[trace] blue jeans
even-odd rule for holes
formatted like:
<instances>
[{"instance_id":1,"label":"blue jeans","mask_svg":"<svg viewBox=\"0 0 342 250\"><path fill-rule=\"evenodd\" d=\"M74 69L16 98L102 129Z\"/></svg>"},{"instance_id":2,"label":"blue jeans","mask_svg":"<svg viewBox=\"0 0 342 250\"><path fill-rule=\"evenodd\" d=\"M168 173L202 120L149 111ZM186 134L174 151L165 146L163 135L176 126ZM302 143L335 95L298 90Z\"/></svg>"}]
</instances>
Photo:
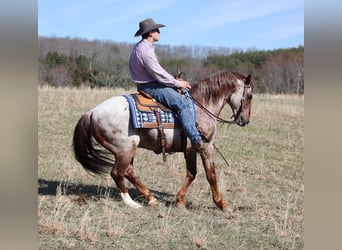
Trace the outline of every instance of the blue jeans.
<instances>
[{"instance_id":1,"label":"blue jeans","mask_svg":"<svg viewBox=\"0 0 342 250\"><path fill-rule=\"evenodd\" d=\"M157 82L153 82L149 83L138 85L138 90L143 90L150 95L156 100L169 108L173 111L180 122L181 123L186 135L190 139L192 143L197 143L201 140L201 135L195 125L196 121L194 115L195 110L193 108L193 102L191 98L180 94L172 88L164 85Z\"/></svg>"}]
</instances>

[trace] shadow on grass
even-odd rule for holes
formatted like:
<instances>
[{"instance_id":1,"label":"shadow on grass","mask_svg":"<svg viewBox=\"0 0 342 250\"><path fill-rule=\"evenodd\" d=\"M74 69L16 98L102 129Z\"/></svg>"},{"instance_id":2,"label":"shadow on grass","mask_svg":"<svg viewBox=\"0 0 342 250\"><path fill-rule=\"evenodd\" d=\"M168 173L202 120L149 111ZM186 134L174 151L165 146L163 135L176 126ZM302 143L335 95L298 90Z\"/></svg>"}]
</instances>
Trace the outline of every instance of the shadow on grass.
<instances>
[{"instance_id":1,"label":"shadow on grass","mask_svg":"<svg viewBox=\"0 0 342 250\"><path fill-rule=\"evenodd\" d=\"M118 189L114 187L97 185L79 184L64 181L48 180L38 178L38 196L55 196L59 193L66 196L70 195L77 196L71 200L81 204L86 202L86 200L99 201L100 199L104 199L109 198L121 202L121 198ZM160 203L164 203L165 207L176 207L175 202L175 195L163 192L161 192L154 190L150 190ZM192 211L201 210L205 209L211 211L221 211L216 206L196 205L192 204L192 202L187 202L184 208ZM145 198L134 188L129 188L128 191L131 196L133 200L137 201L146 205L147 204ZM241 206L234 209L240 211L250 210L252 208L248 207Z\"/></svg>"},{"instance_id":2,"label":"shadow on grass","mask_svg":"<svg viewBox=\"0 0 342 250\"><path fill-rule=\"evenodd\" d=\"M43 196L55 196L59 191L63 195L73 195L92 200L96 201L102 198L107 198L109 197L117 201L122 201L118 189L113 187L95 185L91 185L77 184L63 181L47 180L39 178L38 181L38 195ZM166 206L170 206L173 203L174 195L162 192L151 190L151 191L158 200L159 202L163 202ZM134 201L145 202L144 197L134 188L129 188L128 191Z\"/></svg>"}]
</instances>

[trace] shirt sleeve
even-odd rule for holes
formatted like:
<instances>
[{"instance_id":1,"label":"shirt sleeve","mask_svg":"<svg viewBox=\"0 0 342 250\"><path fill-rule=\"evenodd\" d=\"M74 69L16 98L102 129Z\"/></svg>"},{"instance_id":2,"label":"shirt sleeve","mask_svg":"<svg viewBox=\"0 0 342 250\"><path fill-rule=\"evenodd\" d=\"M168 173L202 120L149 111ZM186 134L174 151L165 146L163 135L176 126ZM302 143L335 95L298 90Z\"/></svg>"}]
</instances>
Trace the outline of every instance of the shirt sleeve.
<instances>
[{"instance_id":1,"label":"shirt sleeve","mask_svg":"<svg viewBox=\"0 0 342 250\"><path fill-rule=\"evenodd\" d=\"M143 59L145 68L152 77L157 81L165 85L170 87L174 87L178 88L182 86L180 81L176 79L163 68L160 64L154 52L154 50L153 50L146 54L145 55Z\"/></svg>"}]
</instances>

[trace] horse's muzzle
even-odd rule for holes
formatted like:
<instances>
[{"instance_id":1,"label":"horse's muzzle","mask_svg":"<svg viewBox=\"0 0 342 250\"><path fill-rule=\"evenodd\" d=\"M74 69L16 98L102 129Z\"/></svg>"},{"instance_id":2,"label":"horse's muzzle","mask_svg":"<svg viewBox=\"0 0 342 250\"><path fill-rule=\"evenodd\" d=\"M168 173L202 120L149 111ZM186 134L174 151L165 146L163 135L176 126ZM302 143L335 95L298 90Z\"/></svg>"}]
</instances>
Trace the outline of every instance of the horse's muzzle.
<instances>
[{"instance_id":1,"label":"horse's muzzle","mask_svg":"<svg viewBox=\"0 0 342 250\"><path fill-rule=\"evenodd\" d=\"M249 122L249 120L246 120L242 117L238 117L240 118L236 120L236 122L239 126L243 126L242 127L247 125Z\"/></svg>"}]
</instances>

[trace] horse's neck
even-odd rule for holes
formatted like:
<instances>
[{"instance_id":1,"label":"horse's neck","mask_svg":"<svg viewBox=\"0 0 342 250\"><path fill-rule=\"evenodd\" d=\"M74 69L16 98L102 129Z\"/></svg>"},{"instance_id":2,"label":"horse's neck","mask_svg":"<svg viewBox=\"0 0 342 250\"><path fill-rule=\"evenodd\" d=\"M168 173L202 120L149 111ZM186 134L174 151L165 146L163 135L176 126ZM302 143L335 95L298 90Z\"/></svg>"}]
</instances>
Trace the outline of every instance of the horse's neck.
<instances>
[{"instance_id":1,"label":"horse's neck","mask_svg":"<svg viewBox=\"0 0 342 250\"><path fill-rule=\"evenodd\" d=\"M204 97L200 95L196 95L194 96L193 97L196 103L197 102L206 109L217 116L219 116L226 103L226 98L223 97L219 99L214 101L214 99L210 98L204 98ZM197 108L201 109L200 107Z\"/></svg>"},{"instance_id":2,"label":"horse's neck","mask_svg":"<svg viewBox=\"0 0 342 250\"><path fill-rule=\"evenodd\" d=\"M216 103L209 102L205 102L207 103L203 104L206 108L216 115L219 116L226 103L225 99L223 98L221 98L221 99L215 102Z\"/></svg>"},{"instance_id":3,"label":"horse's neck","mask_svg":"<svg viewBox=\"0 0 342 250\"><path fill-rule=\"evenodd\" d=\"M201 103L202 105L216 115L219 115L226 103L229 96L233 93L236 88L234 83L236 80L236 76L228 72L223 72L223 73L209 77L197 83L194 87L190 89L190 93L193 95L194 99Z\"/></svg>"}]
</instances>

